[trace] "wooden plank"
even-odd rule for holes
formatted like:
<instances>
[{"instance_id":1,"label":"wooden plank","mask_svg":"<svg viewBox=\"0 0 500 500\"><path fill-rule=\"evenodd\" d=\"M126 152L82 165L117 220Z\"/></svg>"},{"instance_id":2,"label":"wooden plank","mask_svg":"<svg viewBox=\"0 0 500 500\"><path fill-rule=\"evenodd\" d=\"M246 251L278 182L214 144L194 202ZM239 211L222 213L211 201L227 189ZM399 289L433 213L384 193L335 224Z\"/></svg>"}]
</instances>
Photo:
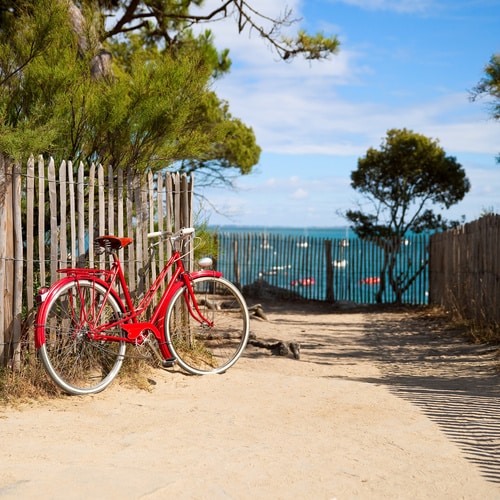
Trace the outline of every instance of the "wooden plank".
<instances>
[{"instance_id":1,"label":"wooden plank","mask_svg":"<svg viewBox=\"0 0 500 500\"><path fill-rule=\"evenodd\" d=\"M52 283L56 281L59 277L57 273L59 250L58 225L57 194L57 188L54 159L50 157L47 171L47 175L49 200L50 234L50 282Z\"/></svg>"},{"instance_id":2,"label":"wooden plank","mask_svg":"<svg viewBox=\"0 0 500 500\"><path fill-rule=\"evenodd\" d=\"M23 248L22 214L21 209L22 204L21 189L21 165L17 161L13 166L13 187L12 191L13 195L13 205L14 253L14 269L13 292L13 336L12 340L13 366L14 370L19 370L21 363L21 347L20 343L22 327L23 293L23 265L24 261Z\"/></svg>"},{"instance_id":3,"label":"wooden plank","mask_svg":"<svg viewBox=\"0 0 500 500\"><path fill-rule=\"evenodd\" d=\"M136 174L133 178L133 189L134 203L136 208L135 213L135 221L133 229L135 234L134 242L135 246L135 254L136 276L135 274L136 285L135 289L137 298L144 292L144 282L139 278L144 269L143 248L142 225L144 214L144 210L141 189L142 187L140 177Z\"/></svg>"},{"instance_id":4,"label":"wooden plank","mask_svg":"<svg viewBox=\"0 0 500 500\"><path fill-rule=\"evenodd\" d=\"M107 206L108 214L108 234L115 235L115 209L114 204L115 206L114 198L115 200L114 191L114 187L115 185L114 180L113 169L110 165L107 168L108 177L107 175L108 183L107 181L108 197L108 208Z\"/></svg>"},{"instance_id":5,"label":"wooden plank","mask_svg":"<svg viewBox=\"0 0 500 500\"><path fill-rule=\"evenodd\" d=\"M326 301L330 302L334 302L335 299L333 283L333 267L332 244L332 240L325 240L323 244L324 248L326 264Z\"/></svg>"},{"instance_id":6,"label":"wooden plank","mask_svg":"<svg viewBox=\"0 0 500 500\"><path fill-rule=\"evenodd\" d=\"M67 217L67 169L66 162L62 160L59 170L59 193L60 205L59 209L60 215L60 236L59 240L60 250L60 266L64 268L68 267L68 258Z\"/></svg>"},{"instance_id":7,"label":"wooden plank","mask_svg":"<svg viewBox=\"0 0 500 500\"><path fill-rule=\"evenodd\" d=\"M8 168L8 162L6 157L0 152L0 234L3 236L0 239L0 366L6 366L9 356L7 346L9 339L8 330L10 322L11 310L8 294L8 283L9 277L7 274L8 270L7 259L9 258L7 245L8 229L9 207L10 195L9 195L11 183L9 181Z\"/></svg>"},{"instance_id":8,"label":"wooden plank","mask_svg":"<svg viewBox=\"0 0 500 500\"><path fill-rule=\"evenodd\" d=\"M99 236L103 236L107 234L106 227L105 196L104 169L102 164L98 164L96 168L97 168L97 189L98 199L97 203L98 209L98 219L97 223L98 227L98 232ZM106 266L106 256L104 253L100 255L100 267Z\"/></svg>"},{"instance_id":9,"label":"wooden plank","mask_svg":"<svg viewBox=\"0 0 500 500\"><path fill-rule=\"evenodd\" d=\"M127 179L126 183L127 187L126 192L126 213L127 233L127 237L134 239L133 217L134 205L133 201L134 193L133 185L134 181L133 174L129 167L127 170ZM136 289L135 259L135 244L128 245L128 282L129 288L132 294Z\"/></svg>"},{"instance_id":10,"label":"wooden plank","mask_svg":"<svg viewBox=\"0 0 500 500\"><path fill-rule=\"evenodd\" d=\"M125 234L124 227L124 205L123 207L124 199L123 169L120 167L117 172L117 186L118 190L117 195L117 226L118 236L122 238ZM119 256L120 260L124 261L124 251L122 248L119 252Z\"/></svg>"},{"instance_id":11,"label":"wooden plank","mask_svg":"<svg viewBox=\"0 0 500 500\"><path fill-rule=\"evenodd\" d=\"M71 267L76 267L76 221L75 198L75 188L73 166L72 161L67 161L68 173L69 200L70 214L69 212L70 233L70 241Z\"/></svg>"},{"instance_id":12,"label":"wooden plank","mask_svg":"<svg viewBox=\"0 0 500 500\"><path fill-rule=\"evenodd\" d=\"M173 225L174 231L179 230L182 226L183 221L182 218L181 207L180 184L180 176L178 173L174 173L172 177L173 179L173 191L174 195L173 200L173 219L174 217Z\"/></svg>"},{"instance_id":13,"label":"wooden plank","mask_svg":"<svg viewBox=\"0 0 500 500\"><path fill-rule=\"evenodd\" d=\"M34 284L34 209L35 187L35 165L34 156L32 154L27 162L26 179L26 279L27 305L28 311L32 311L34 307L34 299L35 295ZM0 304L2 304L1 299Z\"/></svg>"},{"instance_id":14,"label":"wooden plank","mask_svg":"<svg viewBox=\"0 0 500 500\"><path fill-rule=\"evenodd\" d=\"M77 198L78 242L78 267L85 267L86 263L85 235L85 207L84 184L84 163L80 161L77 172Z\"/></svg>"},{"instance_id":15,"label":"wooden plank","mask_svg":"<svg viewBox=\"0 0 500 500\"><path fill-rule=\"evenodd\" d=\"M157 228L160 232L164 231L164 212L163 208L164 206L163 201L166 196L164 192L164 177L162 172L158 172L157 177L157 205L156 209L157 213L157 222L158 226ZM165 246L160 241L160 245L156 248L158 248L158 262L159 270L162 270L165 265ZM163 292L165 287L164 283L162 283L161 291Z\"/></svg>"},{"instance_id":16,"label":"wooden plank","mask_svg":"<svg viewBox=\"0 0 500 500\"><path fill-rule=\"evenodd\" d=\"M88 224L87 229L88 245L88 249L89 257L88 255L89 267L92 268L95 266L94 243L95 229L95 222L94 218L95 206L95 180L96 166L93 162L90 167L88 179Z\"/></svg>"},{"instance_id":17,"label":"wooden plank","mask_svg":"<svg viewBox=\"0 0 500 500\"><path fill-rule=\"evenodd\" d=\"M174 190L173 175L168 175L166 185L166 221L165 230L171 232L173 229L173 206ZM172 254L172 250L171 245L167 243L166 252L166 260L170 259ZM172 274L173 273L169 272L168 277L170 279Z\"/></svg>"},{"instance_id":18,"label":"wooden plank","mask_svg":"<svg viewBox=\"0 0 500 500\"><path fill-rule=\"evenodd\" d=\"M157 205L155 202L154 177L152 172L148 170L147 175L148 203L149 203L148 211L149 215L149 232L155 232L155 218L156 212L155 208ZM156 279L157 275L157 267L156 265L157 261L156 257L151 260L151 277L150 279L151 283Z\"/></svg>"},{"instance_id":19,"label":"wooden plank","mask_svg":"<svg viewBox=\"0 0 500 500\"><path fill-rule=\"evenodd\" d=\"M38 230L38 248L40 268L39 270L40 274L40 286L46 286L45 255L45 173L43 156L39 156L38 159Z\"/></svg>"}]
</instances>

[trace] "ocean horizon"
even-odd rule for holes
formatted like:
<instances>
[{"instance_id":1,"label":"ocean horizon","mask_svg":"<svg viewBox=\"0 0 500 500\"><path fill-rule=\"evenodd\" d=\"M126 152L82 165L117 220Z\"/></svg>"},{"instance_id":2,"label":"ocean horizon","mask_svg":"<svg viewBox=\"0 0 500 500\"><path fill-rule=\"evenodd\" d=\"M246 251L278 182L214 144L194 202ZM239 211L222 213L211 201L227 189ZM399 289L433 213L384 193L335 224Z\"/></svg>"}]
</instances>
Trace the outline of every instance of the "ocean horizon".
<instances>
[{"instance_id":1,"label":"ocean horizon","mask_svg":"<svg viewBox=\"0 0 500 500\"><path fill-rule=\"evenodd\" d=\"M277 226L263 226L261 225L251 226L227 224L228 225L208 225L208 230L220 233L234 233L238 234L247 233L264 235L268 234L273 235L277 234L287 236L293 236L317 238L337 239L341 238L346 239L357 237L352 228L348 226L320 227L313 226L309 227Z\"/></svg>"}]
</instances>

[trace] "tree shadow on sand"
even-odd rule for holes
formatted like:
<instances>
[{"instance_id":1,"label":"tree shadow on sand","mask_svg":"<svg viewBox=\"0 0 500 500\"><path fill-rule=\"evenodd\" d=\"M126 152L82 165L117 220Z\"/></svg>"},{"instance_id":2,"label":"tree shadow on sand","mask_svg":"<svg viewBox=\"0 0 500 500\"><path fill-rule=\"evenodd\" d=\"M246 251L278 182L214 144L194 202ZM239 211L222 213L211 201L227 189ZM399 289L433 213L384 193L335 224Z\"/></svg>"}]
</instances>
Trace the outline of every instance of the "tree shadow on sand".
<instances>
[{"instance_id":1,"label":"tree shadow on sand","mask_svg":"<svg viewBox=\"0 0 500 500\"><path fill-rule=\"evenodd\" d=\"M388 386L392 393L418 406L424 414L438 425L451 441L458 445L467 459L476 464L483 476L490 481L500 484L500 375L498 367L498 354L500 346L476 345L468 342L460 333L444 329L438 322L410 314L370 314L364 326L364 334L358 337L357 354L375 360L382 376L378 378L366 378L365 382Z\"/></svg>"},{"instance_id":2,"label":"tree shadow on sand","mask_svg":"<svg viewBox=\"0 0 500 500\"><path fill-rule=\"evenodd\" d=\"M304 361L330 366L337 373L334 377L387 386L393 394L414 404L430 419L461 449L464 456L476 465L485 478L500 485L500 362L498 358L500 345L476 345L469 342L462 333L447 329L443 321L424 308L359 308L347 311L340 311L327 305L289 301L284 304L275 303L265 309L273 310L280 315L274 321L282 323L296 340L300 340ZM376 368L371 376L361 375L367 371L358 367L366 361ZM296 313L304 315L297 319ZM289 316L291 309L295 315Z\"/></svg>"}]
</instances>

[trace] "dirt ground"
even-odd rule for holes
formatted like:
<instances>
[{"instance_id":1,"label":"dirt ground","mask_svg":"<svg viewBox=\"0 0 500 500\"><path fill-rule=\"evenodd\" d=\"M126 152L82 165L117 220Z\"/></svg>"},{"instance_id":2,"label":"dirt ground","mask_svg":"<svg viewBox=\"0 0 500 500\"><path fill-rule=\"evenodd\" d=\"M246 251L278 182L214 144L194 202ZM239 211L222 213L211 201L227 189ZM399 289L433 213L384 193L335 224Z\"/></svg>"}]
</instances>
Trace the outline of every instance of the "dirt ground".
<instances>
[{"instance_id":1,"label":"dirt ground","mask_svg":"<svg viewBox=\"0 0 500 500\"><path fill-rule=\"evenodd\" d=\"M99 395L67 398L0 411L1 440L0 498L98 499L294 499L500 499L500 391L497 348L473 345L440 327L436 321L422 313L358 310L339 311L324 304L263 303L268 321L252 319L251 330L260 340L296 341L301 343L301 359L275 356L267 350L249 346L241 360L224 375L193 377L178 370L156 371L150 377L150 391L127 388L116 383Z\"/></svg>"}]
</instances>

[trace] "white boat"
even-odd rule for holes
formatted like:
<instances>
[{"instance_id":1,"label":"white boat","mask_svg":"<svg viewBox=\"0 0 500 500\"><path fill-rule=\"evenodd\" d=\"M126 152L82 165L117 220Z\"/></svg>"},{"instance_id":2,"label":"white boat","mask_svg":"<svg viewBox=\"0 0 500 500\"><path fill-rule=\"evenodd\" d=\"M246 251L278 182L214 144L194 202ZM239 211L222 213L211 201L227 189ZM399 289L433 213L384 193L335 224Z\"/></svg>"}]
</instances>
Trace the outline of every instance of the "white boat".
<instances>
[{"instance_id":1,"label":"white boat","mask_svg":"<svg viewBox=\"0 0 500 500\"><path fill-rule=\"evenodd\" d=\"M334 267L342 268L347 266L348 263L346 259L337 259L332 262L332 263Z\"/></svg>"}]
</instances>

